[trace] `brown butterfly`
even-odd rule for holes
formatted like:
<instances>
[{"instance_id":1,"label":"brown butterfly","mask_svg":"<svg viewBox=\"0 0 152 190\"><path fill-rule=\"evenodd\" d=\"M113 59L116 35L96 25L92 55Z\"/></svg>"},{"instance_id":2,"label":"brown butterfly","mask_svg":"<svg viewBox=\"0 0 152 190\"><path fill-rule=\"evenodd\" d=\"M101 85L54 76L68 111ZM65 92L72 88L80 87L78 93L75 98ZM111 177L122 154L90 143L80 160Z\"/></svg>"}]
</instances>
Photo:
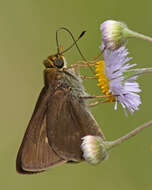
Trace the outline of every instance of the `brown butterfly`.
<instances>
[{"instance_id":1,"label":"brown butterfly","mask_svg":"<svg viewBox=\"0 0 152 190\"><path fill-rule=\"evenodd\" d=\"M86 94L79 78L73 71L73 69L65 69L65 59L62 52L58 48L58 52L56 55L50 56L43 62L46 68L44 71L44 87L41 92L37 102L31 119L27 128L21 145L18 152L16 163L16 168L19 173L24 174L29 174L41 172L56 165L68 162L80 162L84 160L81 149L82 137L89 135L102 136L100 137L104 138L103 134L99 128L97 123L88 108L87 104L84 99L79 96L85 96Z\"/></svg>"}]
</instances>

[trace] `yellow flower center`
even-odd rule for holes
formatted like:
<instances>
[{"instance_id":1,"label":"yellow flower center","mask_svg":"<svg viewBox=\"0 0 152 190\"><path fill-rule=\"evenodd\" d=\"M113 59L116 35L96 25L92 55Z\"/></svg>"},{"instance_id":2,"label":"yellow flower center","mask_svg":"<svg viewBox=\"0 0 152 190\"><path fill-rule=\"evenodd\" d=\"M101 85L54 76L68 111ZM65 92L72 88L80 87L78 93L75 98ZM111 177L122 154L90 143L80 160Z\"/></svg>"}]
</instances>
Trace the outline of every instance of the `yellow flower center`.
<instances>
[{"instance_id":1,"label":"yellow flower center","mask_svg":"<svg viewBox=\"0 0 152 190\"><path fill-rule=\"evenodd\" d=\"M109 82L105 73L105 69L104 60L99 60L101 61L96 62L96 73L97 73L96 75L98 79L98 83L97 86L99 86L104 94L105 94L106 98L109 102L111 102L115 101L115 97L111 94L113 93L109 91Z\"/></svg>"}]
</instances>

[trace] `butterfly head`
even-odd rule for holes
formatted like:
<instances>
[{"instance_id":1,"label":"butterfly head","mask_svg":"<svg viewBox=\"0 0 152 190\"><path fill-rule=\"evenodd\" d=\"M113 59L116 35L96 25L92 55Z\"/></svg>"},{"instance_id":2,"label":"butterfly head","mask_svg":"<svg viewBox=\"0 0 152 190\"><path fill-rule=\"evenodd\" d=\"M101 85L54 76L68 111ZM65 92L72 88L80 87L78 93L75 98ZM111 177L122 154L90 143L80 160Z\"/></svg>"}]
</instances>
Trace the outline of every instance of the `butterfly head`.
<instances>
[{"instance_id":1,"label":"butterfly head","mask_svg":"<svg viewBox=\"0 0 152 190\"><path fill-rule=\"evenodd\" d=\"M45 60L44 59L44 64L46 68L56 68L60 69L66 66L66 61L64 57L61 52L62 52L62 47L60 47L58 53L54 55L50 56Z\"/></svg>"}]
</instances>

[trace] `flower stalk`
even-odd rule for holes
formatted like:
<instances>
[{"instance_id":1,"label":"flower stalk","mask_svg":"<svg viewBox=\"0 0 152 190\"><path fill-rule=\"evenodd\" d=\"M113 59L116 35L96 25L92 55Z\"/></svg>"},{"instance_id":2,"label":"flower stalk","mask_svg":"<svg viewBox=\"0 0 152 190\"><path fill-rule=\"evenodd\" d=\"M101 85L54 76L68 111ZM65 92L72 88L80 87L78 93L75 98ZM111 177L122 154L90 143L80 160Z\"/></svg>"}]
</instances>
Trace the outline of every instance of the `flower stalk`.
<instances>
[{"instance_id":1,"label":"flower stalk","mask_svg":"<svg viewBox=\"0 0 152 190\"><path fill-rule=\"evenodd\" d=\"M108 150L113 148L114 147L115 147L119 145L125 141L136 135L145 129L151 126L152 126L152 120L148 122L143 124L143 125L140 126L135 129L127 134L113 141L109 141L107 144L107 148Z\"/></svg>"},{"instance_id":2,"label":"flower stalk","mask_svg":"<svg viewBox=\"0 0 152 190\"><path fill-rule=\"evenodd\" d=\"M139 68L135 69L131 69L126 72L123 73L124 79L125 80L127 80L129 78L138 76L144 74L152 73L152 68Z\"/></svg>"},{"instance_id":3,"label":"flower stalk","mask_svg":"<svg viewBox=\"0 0 152 190\"><path fill-rule=\"evenodd\" d=\"M147 36L143 34L136 32L127 28L124 28L123 33L124 38L132 38L133 37L145 40L149 42L152 42L152 37Z\"/></svg>"}]
</instances>

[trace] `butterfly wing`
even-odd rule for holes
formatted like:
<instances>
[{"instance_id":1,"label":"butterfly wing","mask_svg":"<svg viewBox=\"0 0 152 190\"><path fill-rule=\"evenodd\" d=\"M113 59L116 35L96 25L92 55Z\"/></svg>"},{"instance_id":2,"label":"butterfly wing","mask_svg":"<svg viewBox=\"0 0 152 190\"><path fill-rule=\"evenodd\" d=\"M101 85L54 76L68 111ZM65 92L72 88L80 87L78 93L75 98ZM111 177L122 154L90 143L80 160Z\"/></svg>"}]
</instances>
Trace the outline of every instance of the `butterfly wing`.
<instances>
[{"instance_id":1,"label":"butterfly wing","mask_svg":"<svg viewBox=\"0 0 152 190\"><path fill-rule=\"evenodd\" d=\"M71 93L63 89L58 89L51 98L48 103L48 107L46 116L47 130L47 134L49 143L55 152L61 157L66 160L79 162L79 161L83 160L82 156L82 152L80 147L82 142L82 137L86 136L87 135L95 135L100 136L104 138L95 120L92 115L88 110L83 100L72 96ZM50 118L54 118L53 120Z\"/></svg>"},{"instance_id":2,"label":"butterfly wing","mask_svg":"<svg viewBox=\"0 0 152 190\"><path fill-rule=\"evenodd\" d=\"M65 160L58 156L49 144L48 141L46 129L46 119L47 103L50 98L50 90L44 87L41 92L38 100L33 114L25 133L22 143L18 152L17 158L16 161L16 168L19 173L26 174L35 173L43 171L55 165L65 162Z\"/></svg>"}]
</instances>

